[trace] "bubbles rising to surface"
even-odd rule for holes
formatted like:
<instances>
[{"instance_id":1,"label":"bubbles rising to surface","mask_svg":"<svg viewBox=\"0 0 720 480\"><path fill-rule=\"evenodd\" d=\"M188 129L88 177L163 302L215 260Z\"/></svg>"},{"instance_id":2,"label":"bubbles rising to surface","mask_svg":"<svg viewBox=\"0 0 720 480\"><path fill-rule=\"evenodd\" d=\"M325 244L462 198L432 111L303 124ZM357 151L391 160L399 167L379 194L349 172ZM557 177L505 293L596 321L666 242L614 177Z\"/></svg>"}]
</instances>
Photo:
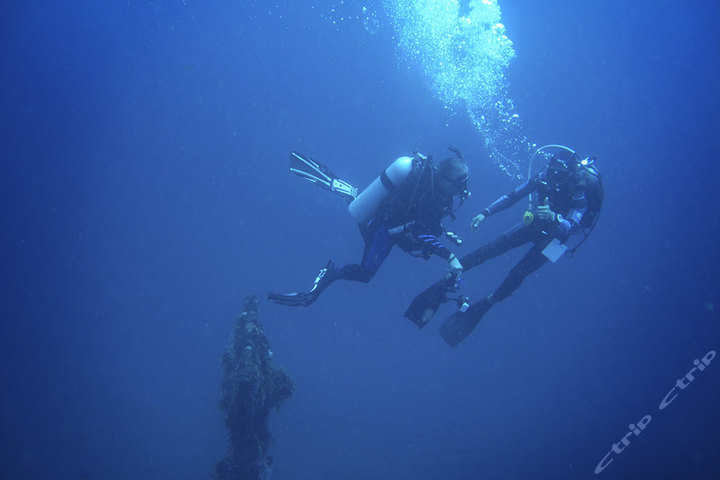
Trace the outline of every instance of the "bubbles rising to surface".
<instances>
[{"instance_id":1,"label":"bubbles rising to surface","mask_svg":"<svg viewBox=\"0 0 720 480\"><path fill-rule=\"evenodd\" d=\"M410 69L418 69L433 94L442 104L445 109L453 113L465 112L481 138L482 144L492 162L508 175L519 179L524 178L527 163L535 148L524 135L519 115L508 90L506 70L515 56L513 45L501 20L501 11L497 0L389 0L377 5L367 1L340 0L333 3L321 13L322 18L340 28L347 22L360 22L367 33L374 35L387 23L391 25L395 34L400 62Z\"/></svg>"},{"instance_id":2,"label":"bubbles rising to surface","mask_svg":"<svg viewBox=\"0 0 720 480\"><path fill-rule=\"evenodd\" d=\"M365 2L358 2L350 0L339 0L333 4L321 14L322 18L332 23L338 28L344 23L356 21L360 22L367 33L374 36L379 30L381 26L381 22L378 16L377 10Z\"/></svg>"},{"instance_id":3,"label":"bubbles rising to surface","mask_svg":"<svg viewBox=\"0 0 720 480\"><path fill-rule=\"evenodd\" d=\"M460 14L461 6L457 0L395 0L386 5L397 36L402 61L421 69L434 95L443 103L444 107L454 112L466 110L473 124L482 137L484 146L493 162L511 177L523 178L523 166L533 149L523 134L514 103L509 96L505 72L515 55L511 41L506 34L505 26L501 22L501 12L497 0L470 0Z\"/></svg>"}]
</instances>

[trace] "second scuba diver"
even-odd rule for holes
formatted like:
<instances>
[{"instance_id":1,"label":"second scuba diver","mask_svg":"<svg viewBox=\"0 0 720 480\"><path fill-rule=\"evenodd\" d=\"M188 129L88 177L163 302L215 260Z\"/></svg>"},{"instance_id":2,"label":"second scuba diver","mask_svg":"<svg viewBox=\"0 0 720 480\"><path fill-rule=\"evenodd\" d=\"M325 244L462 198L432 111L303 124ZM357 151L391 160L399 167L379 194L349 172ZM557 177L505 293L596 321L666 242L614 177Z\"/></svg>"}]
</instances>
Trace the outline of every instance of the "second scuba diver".
<instances>
[{"instance_id":1,"label":"second scuba diver","mask_svg":"<svg viewBox=\"0 0 720 480\"><path fill-rule=\"evenodd\" d=\"M474 229L488 217L506 209L513 205L526 195L530 195L530 206L522 221L489 243L464 256L461 261L466 271L524 244L533 243L532 247L512 269L500 286L486 297L468 307L466 296L456 300L461 308L440 326L440 334L450 345L455 346L469 335L487 311L496 303L510 296L521 284L525 278L550 260L554 262L564 254L574 252L579 244L569 251L566 242L572 234L583 233L587 237L597 221L604 196L600 174L593 164L594 158L581 159L572 149L557 145L549 145L538 149L535 154L542 153L550 160L541 172L509 193L498 199L473 218L470 226ZM448 277L439 281L416 297L405 314L421 328L429 322L441 304L452 299L447 297L448 292L457 290L457 277Z\"/></svg>"},{"instance_id":2,"label":"second scuba diver","mask_svg":"<svg viewBox=\"0 0 720 480\"><path fill-rule=\"evenodd\" d=\"M337 280L347 280L367 283L371 280L395 245L411 255L427 259L436 255L448 261L446 276L456 278L462 271L462 264L457 258L440 240L443 233L456 244L462 243L452 232L446 232L441 223L442 219L447 216L454 218L454 199L459 196L460 204L470 195L467 190L468 168L459 151L451 147L456 156L444 159L437 167L433 165L432 158L417 153L412 157L400 157L381 173L365 190L358 194L356 188L339 179L325 166L298 152L292 152L290 156L292 172L315 184L340 195L349 203L348 209L351 215L358 223L365 245L361 262L337 268L330 260L316 277L311 288L305 292L294 292L283 294L269 293L267 298L279 304L293 306L310 306L330 284Z\"/></svg>"}]
</instances>

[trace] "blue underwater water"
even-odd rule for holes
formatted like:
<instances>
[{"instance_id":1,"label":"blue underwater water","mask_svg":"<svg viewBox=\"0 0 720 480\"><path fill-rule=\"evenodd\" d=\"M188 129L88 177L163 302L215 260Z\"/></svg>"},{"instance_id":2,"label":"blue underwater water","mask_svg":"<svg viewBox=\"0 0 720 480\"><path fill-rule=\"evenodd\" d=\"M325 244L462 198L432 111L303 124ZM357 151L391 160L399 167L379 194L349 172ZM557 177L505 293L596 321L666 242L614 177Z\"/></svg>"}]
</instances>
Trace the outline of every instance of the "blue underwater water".
<instances>
[{"instance_id":1,"label":"blue underwater water","mask_svg":"<svg viewBox=\"0 0 720 480\"><path fill-rule=\"evenodd\" d=\"M495 0L419 2L203 1L38 1L0 4L0 238L2 318L0 322L0 477L4 479L206 479L225 450L226 434L219 408L222 357L246 293L261 296L260 317L276 360L296 382L296 393L269 421L274 438L272 479L720 479L720 358L693 373L666 408L660 403L697 360L720 350L720 5L717 1L500 0L501 21ZM454 309L445 304L431 324L421 331L402 315L413 297L444 274L444 260L417 260L396 249L369 285L338 281L311 308L287 308L264 301L267 292L306 289L329 257L339 264L359 261L363 244L343 201L287 173L289 151L313 155L355 186L365 186L396 157L418 150L442 158L456 145L470 163L472 196L448 225L464 238L463 254L491 240L522 217L524 202L470 232L469 220L494 199L515 187L526 167L528 147L558 142L598 158L607 196L598 226L572 259L565 258L532 274L512 297L494 307L469 338L455 349L443 343L436 328ZM465 274L463 292L476 301L496 288L527 247L499 257ZM444 30L477 13L488 14L465 29L450 38ZM611 449L625 437L630 443L617 453ZM640 433L626 436L639 421L646 425Z\"/></svg>"}]
</instances>

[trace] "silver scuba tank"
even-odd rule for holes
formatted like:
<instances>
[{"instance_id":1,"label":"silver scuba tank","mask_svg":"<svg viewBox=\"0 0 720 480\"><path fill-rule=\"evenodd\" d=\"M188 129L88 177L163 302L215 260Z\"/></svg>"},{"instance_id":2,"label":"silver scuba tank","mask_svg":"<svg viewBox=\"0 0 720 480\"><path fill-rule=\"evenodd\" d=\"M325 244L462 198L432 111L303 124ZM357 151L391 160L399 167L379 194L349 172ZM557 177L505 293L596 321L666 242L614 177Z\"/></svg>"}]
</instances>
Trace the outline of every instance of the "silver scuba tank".
<instances>
[{"instance_id":1,"label":"silver scuba tank","mask_svg":"<svg viewBox=\"0 0 720 480\"><path fill-rule=\"evenodd\" d=\"M363 223L371 219L376 213L382 202L390 196L392 192L401 187L405 184L413 168L414 157L403 156L398 158L384 170L383 174L379 176L352 201L348 207L349 212L353 219L359 223ZM389 181L391 185L385 185Z\"/></svg>"}]
</instances>

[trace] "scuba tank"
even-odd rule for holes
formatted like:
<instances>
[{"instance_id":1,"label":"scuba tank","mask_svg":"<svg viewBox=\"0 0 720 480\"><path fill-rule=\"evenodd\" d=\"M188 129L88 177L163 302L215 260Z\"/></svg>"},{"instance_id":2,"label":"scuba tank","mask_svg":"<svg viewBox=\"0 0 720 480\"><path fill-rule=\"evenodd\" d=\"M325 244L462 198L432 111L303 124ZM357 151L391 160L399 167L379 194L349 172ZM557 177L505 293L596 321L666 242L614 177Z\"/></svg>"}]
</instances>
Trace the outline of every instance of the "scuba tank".
<instances>
[{"instance_id":1,"label":"scuba tank","mask_svg":"<svg viewBox=\"0 0 720 480\"><path fill-rule=\"evenodd\" d=\"M391 194L406 183L413 169L416 159L423 160L426 158L418 153L416 157L403 156L398 158L391 164L366 188L349 204L348 208L349 212L353 219L359 223L363 223L369 220L376 214L379 207Z\"/></svg>"}]
</instances>

